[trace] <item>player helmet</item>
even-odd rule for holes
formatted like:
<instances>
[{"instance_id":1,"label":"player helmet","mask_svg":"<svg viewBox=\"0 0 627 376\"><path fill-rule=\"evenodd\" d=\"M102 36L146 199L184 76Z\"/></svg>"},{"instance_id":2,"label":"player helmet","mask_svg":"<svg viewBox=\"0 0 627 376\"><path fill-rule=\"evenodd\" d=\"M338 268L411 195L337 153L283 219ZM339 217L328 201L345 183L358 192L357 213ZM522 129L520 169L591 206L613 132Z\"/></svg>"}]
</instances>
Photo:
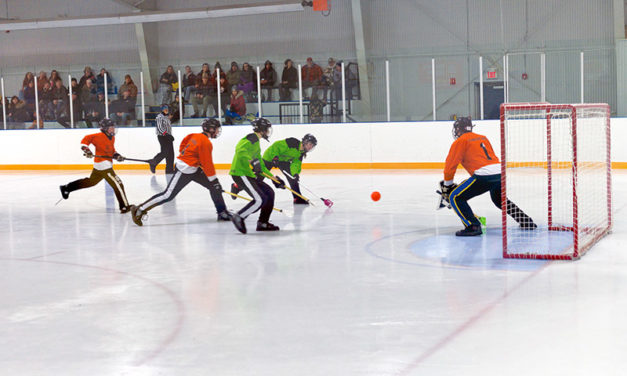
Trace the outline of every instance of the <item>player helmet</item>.
<instances>
[{"instance_id":1,"label":"player helmet","mask_svg":"<svg viewBox=\"0 0 627 376\"><path fill-rule=\"evenodd\" d=\"M258 119L254 119L251 123L253 127L253 131L257 133L260 133L264 139L268 140L272 133L272 125L267 119L263 118L256 118Z\"/></svg>"},{"instance_id":2,"label":"player helmet","mask_svg":"<svg viewBox=\"0 0 627 376\"><path fill-rule=\"evenodd\" d=\"M115 123L110 119L109 118L105 118L101 120L100 120L99 124L100 130L108 136L111 137L115 135L116 131L110 132L110 127L115 127Z\"/></svg>"},{"instance_id":3,"label":"player helmet","mask_svg":"<svg viewBox=\"0 0 627 376\"><path fill-rule=\"evenodd\" d=\"M452 132L454 139L458 138L462 135L466 133L471 132L474 126L473 125L470 117L459 117L454 123L453 127Z\"/></svg>"},{"instance_id":4,"label":"player helmet","mask_svg":"<svg viewBox=\"0 0 627 376\"><path fill-rule=\"evenodd\" d=\"M313 150L317 145L317 140L314 135L307 133L309 134L304 135L302 142L303 145L307 143L311 144L311 148L308 150L304 150L307 152L309 152Z\"/></svg>"},{"instance_id":5,"label":"player helmet","mask_svg":"<svg viewBox=\"0 0 627 376\"><path fill-rule=\"evenodd\" d=\"M213 118L211 118L203 121L202 126L202 131L209 134L211 138L217 138L220 136L222 128L220 123L217 119Z\"/></svg>"}]
</instances>

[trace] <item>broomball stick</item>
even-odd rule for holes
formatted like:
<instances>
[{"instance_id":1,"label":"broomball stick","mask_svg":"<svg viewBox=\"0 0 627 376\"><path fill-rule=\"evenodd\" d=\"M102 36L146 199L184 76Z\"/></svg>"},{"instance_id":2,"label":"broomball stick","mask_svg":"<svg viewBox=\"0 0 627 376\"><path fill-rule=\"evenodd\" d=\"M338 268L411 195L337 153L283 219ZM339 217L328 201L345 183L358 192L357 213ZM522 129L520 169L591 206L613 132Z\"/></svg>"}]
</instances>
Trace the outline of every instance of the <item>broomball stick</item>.
<instances>
[{"instance_id":1,"label":"broomball stick","mask_svg":"<svg viewBox=\"0 0 627 376\"><path fill-rule=\"evenodd\" d=\"M300 182L299 181L299 185L306 189L308 191L313 195L321 200L326 206L330 208L332 207L334 203L329 199L326 199L321 197L317 195L306 186ZM285 175L293 179L295 179L294 177L285 171L282 171Z\"/></svg>"},{"instance_id":2,"label":"broomball stick","mask_svg":"<svg viewBox=\"0 0 627 376\"><path fill-rule=\"evenodd\" d=\"M243 199L247 201L252 201L252 199L233 193L232 192L223 190L222 192L237 198ZM287 215L288 213L287 214L284 210L276 208L273 207L273 210L280 212Z\"/></svg>"},{"instance_id":3,"label":"broomball stick","mask_svg":"<svg viewBox=\"0 0 627 376\"><path fill-rule=\"evenodd\" d=\"M285 189L286 189L295 195L299 197L309 203L310 205L315 206L309 199L296 192L290 188L286 186L285 185ZM264 176L268 178L277 183L280 183L274 176L263 173Z\"/></svg>"},{"instance_id":4,"label":"broomball stick","mask_svg":"<svg viewBox=\"0 0 627 376\"><path fill-rule=\"evenodd\" d=\"M128 158L124 157L124 160L127 161L134 161L146 163L150 163L152 161L150 160L136 159L132 158ZM114 157L112 156L104 156L96 155L93 157L105 158L109 158L114 159Z\"/></svg>"}]
</instances>

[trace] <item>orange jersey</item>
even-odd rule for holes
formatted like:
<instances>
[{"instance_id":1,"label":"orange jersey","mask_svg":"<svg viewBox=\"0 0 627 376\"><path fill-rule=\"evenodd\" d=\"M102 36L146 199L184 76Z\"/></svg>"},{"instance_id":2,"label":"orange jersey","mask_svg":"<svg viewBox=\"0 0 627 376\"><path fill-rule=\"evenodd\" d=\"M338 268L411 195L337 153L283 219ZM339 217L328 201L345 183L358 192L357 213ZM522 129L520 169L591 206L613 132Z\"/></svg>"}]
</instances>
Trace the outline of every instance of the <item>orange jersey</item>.
<instances>
[{"instance_id":1,"label":"orange jersey","mask_svg":"<svg viewBox=\"0 0 627 376\"><path fill-rule=\"evenodd\" d=\"M462 135L456 140L452 144L446 159L444 174L444 180L447 181L453 180L457 167L461 163L465 170L471 175L477 170L485 166L500 163L499 159L494 152L490 143L486 137L472 132L469 132Z\"/></svg>"},{"instance_id":2,"label":"orange jersey","mask_svg":"<svg viewBox=\"0 0 627 376\"><path fill-rule=\"evenodd\" d=\"M104 156L112 156L116 152L114 147L115 139L114 135L110 140L104 133L100 132L99 133L91 134L86 136L82 139L81 144L88 147L92 143L95 147L95 155ZM95 157L95 163L106 161L112 162L112 158L105 158Z\"/></svg>"},{"instance_id":3,"label":"orange jersey","mask_svg":"<svg viewBox=\"0 0 627 376\"><path fill-rule=\"evenodd\" d=\"M196 168L200 166L208 177L216 175L216 173L212 158L212 153L213 147L209 137L202 133L188 134L182 141L180 145L180 155L177 157L188 165Z\"/></svg>"}]
</instances>

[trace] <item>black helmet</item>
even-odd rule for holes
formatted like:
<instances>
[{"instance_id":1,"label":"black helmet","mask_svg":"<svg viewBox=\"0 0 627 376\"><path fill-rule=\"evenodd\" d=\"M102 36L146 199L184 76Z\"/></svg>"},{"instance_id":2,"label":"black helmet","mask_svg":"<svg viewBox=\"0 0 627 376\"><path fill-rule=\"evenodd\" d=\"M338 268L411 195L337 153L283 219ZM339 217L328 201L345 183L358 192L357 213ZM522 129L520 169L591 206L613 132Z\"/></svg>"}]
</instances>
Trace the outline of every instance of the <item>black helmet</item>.
<instances>
[{"instance_id":1,"label":"black helmet","mask_svg":"<svg viewBox=\"0 0 627 376\"><path fill-rule=\"evenodd\" d=\"M263 118L258 118L251 121L251 123L253 127L253 131L257 133L261 133L263 138L267 139L268 140L272 133L272 125L267 119Z\"/></svg>"},{"instance_id":2,"label":"black helmet","mask_svg":"<svg viewBox=\"0 0 627 376\"><path fill-rule=\"evenodd\" d=\"M459 117L455 122L453 126L452 132L454 139L458 138L462 135L466 133L471 132L473 128L473 125L470 117Z\"/></svg>"},{"instance_id":3,"label":"black helmet","mask_svg":"<svg viewBox=\"0 0 627 376\"><path fill-rule=\"evenodd\" d=\"M111 134L107 130L111 127L115 127L115 124L111 119L107 118L103 118L99 123L100 130L108 136L110 137L114 135L115 135L115 133Z\"/></svg>"},{"instance_id":4,"label":"black helmet","mask_svg":"<svg viewBox=\"0 0 627 376\"><path fill-rule=\"evenodd\" d=\"M215 118L211 118L203 121L202 126L202 130L210 135L211 138L217 138L220 136L221 132L221 126L220 122L216 119Z\"/></svg>"},{"instance_id":5,"label":"black helmet","mask_svg":"<svg viewBox=\"0 0 627 376\"><path fill-rule=\"evenodd\" d=\"M303 144L308 143L309 143L313 146L312 147L310 150L310 151L314 149L317 145L317 140L314 135L307 133L309 134L304 135L302 142Z\"/></svg>"}]
</instances>

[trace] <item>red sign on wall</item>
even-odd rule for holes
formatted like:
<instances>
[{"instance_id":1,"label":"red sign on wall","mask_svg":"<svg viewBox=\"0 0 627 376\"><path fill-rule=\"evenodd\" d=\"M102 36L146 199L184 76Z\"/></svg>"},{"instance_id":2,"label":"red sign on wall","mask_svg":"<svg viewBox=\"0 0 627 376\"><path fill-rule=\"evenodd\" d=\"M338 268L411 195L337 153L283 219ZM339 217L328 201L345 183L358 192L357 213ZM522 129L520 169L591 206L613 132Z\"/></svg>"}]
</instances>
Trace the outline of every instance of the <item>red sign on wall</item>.
<instances>
[{"instance_id":1,"label":"red sign on wall","mask_svg":"<svg viewBox=\"0 0 627 376\"><path fill-rule=\"evenodd\" d=\"M490 79L495 79L496 77L496 71L487 71L487 78Z\"/></svg>"},{"instance_id":2,"label":"red sign on wall","mask_svg":"<svg viewBox=\"0 0 627 376\"><path fill-rule=\"evenodd\" d=\"M450 80L450 85L455 85L456 83L456 79L453 77L451 77Z\"/></svg>"}]
</instances>

